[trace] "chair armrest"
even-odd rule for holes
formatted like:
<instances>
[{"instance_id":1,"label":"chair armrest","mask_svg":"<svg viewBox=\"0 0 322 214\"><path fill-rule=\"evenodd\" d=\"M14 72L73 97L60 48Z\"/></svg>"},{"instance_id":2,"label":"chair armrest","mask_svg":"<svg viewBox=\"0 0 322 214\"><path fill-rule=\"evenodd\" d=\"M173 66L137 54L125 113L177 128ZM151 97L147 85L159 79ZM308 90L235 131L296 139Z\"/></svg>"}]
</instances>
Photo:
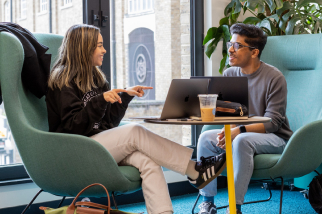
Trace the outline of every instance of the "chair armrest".
<instances>
[{"instance_id":1,"label":"chair armrest","mask_svg":"<svg viewBox=\"0 0 322 214\"><path fill-rule=\"evenodd\" d=\"M209 130L218 129L222 129L223 127L223 125L204 125L201 132L202 133Z\"/></svg>"},{"instance_id":2,"label":"chair armrest","mask_svg":"<svg viewBox=\"0 0 322 214\"><path fill-rule=\"evenodd\" d=\"M276 164L275 166L270 169L270 173L273 178L276 177L282 176L285 178L293 178L302 176L316 169L322 162L322 142L321 144L322 136L322 120L318 120L310 123L302 127L295 132L290 139L287 144L284 151L281 156L280 160Z\"/></svg>"},{"instance_id":3,"label":"chair armrest","mask_svg":"<svg viewBox=\"0 0 322 214\"><path fill-rule=\"evenodd\" d=\"M104 184L109 191L126 191L130 187L125 184L129 183L128 179L121 173L116 162L106 149L97 142L90 138L79 135L46 132L35 129L33 131L34 143L29 143L34 149L28 154L23 156L23 161L30 176L39 187L54 194L60 195L68 190L69 194L72 196L78 193L80 188L95 182Z\"/></svg>"}]
</instances>

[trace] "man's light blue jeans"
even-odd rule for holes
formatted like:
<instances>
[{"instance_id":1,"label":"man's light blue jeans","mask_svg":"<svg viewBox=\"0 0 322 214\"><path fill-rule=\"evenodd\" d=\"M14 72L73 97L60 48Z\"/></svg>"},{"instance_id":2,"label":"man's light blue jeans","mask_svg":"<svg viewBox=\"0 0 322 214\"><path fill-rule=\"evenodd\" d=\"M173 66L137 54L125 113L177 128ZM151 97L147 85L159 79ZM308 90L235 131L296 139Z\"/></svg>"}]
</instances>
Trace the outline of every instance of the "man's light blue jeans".
<instances>
[{"instance_id":1,"label":"man's light blue jeans","mask_svg":"<svg viewBox=\"0 0 322 214\"><path fill-rule=\"evenodd\" d=\"M261 154L281 154L284 149L286 144L285 140L272 133L256 133L249 132L245 133L242 133L236 136L232 143L234 173L234 177L236 197L236 204L242 205L244 201L244 197L247 191L250 180L253 172L254 164L253 159L254 155ZM226 151L216 146L217 142L217 133L221 133L221 130L210 130L205 132L200 135L198 143L197 152L197 157L199 161L201 156L207 157L217 155ZM217 195L217 179L215 179L204 188L200 190L200 195L208 197Z\"/></svg>"}]
</instances>

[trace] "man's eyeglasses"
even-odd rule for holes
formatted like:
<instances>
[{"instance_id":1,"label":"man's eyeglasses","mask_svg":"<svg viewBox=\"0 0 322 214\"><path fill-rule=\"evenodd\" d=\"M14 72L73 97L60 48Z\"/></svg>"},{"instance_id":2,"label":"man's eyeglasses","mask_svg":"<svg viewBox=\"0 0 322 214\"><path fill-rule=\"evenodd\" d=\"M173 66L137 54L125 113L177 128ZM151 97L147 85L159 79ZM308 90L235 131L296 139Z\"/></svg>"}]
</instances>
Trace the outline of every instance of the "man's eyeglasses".
<instances>
[{"instance_id":1,"label":"man's eyeglasses","mask_svg":"<svg viewBox=\"0 0 322 214\"><path fill-rule=\"evenodd\" d=\"M246 47L253 48L251 49L256 49L258 48L254 47L242 45L236 42L228 42L226 43L228 51L230 48L231 47L233 46L234 51L237 52L239 48Z\"/></svg>"}]
</instances>

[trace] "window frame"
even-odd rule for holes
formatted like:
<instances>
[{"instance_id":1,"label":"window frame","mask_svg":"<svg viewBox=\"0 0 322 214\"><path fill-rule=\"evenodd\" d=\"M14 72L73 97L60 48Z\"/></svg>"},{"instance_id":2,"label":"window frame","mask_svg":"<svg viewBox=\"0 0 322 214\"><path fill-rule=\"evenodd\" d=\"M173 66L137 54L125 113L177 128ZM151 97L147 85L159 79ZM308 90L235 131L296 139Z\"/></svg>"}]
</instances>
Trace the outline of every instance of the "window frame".
<instances>
[{"instance_id":1,"label":"window frame","mask_svg":"<svg viewBox=\"0 0 322 214\"><path fill-rule=\"evenodd\" d=\"M203 44L204 34L204 1L196 0L190 0L190 14L191 12L190 19L190 37L191 45L190 43L191 57L191 76L204 76L204 48ZM197 149L198 139L202 129L203 125L191 125L191 146L188 147L195 149L194 150L192 157L194 160L197 156Z\"/></svg>"},{"instance_id":2,"label":"window frame","mask_svg":"<svg viewBox=\"0 0 322 214\"><path fill-rule=\"evenodd\" d=\"M204 48L202 44L204 35L203 36L204 20L203 14L204 1L196 0L191 0L190 5L190 17L191 23L190 21L191 57L191 76L204 76L204 52ZM0 186L9 185L20 183L24 183L33 182L30 178L23 165L24 164L14 164L8 165L0 166ZM198 140L202 127L203 126L192 126L191 135L192 133L192 145L188 147L194 148L193 158L197 157L196 156L196 149ZM83 0L83 17L84 23L92 24L89 22L91 14L86 12L87 4L88 0ZM111 79L111 72L110 63L109 61L104 72L109 80ZM104 40L110 41L110 35L103 35ZM107 53L111 52L110 51L110 46L107 47ZM104 15L110 16L110 11ZM106 27L110 27L109 23ZM104 0L104 2L110 2L108 1ZM152 1L152 5L154 5L153 0ZM48 0L47 1L48 6Z\"/></svg>"}]
</instances>

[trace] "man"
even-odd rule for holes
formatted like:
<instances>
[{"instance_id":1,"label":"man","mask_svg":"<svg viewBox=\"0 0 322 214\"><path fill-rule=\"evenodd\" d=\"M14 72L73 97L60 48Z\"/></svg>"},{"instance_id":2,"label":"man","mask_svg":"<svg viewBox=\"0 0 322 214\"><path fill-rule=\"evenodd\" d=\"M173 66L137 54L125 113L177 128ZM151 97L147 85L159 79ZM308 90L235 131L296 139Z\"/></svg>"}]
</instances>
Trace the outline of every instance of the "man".
<instances>
[{"instance_id":1,"label":"man","mask_svg":"<svg viewBox=\"0 0 322 214\"><path fill-rule=\"evenodd\" d=\"M240 126L232 125L231 129L233 153L234 173L234 178L236 195L237 213L241 214L241 206L244 201L244 197L247 191L254 167L253 158L254 155L267 153L272 154L278 154L282 153L288 140L292 135L286 115L287 91L287 87L285 79L282 73L276 68L261 61L260 56L265 46L267 39L262 30L256 26L239 23L233 25L230 29L232 36L231 42L227 42L227 46L229 54L229 63L231 67L225 70L224 76L243 76L248 78L249 96L249 113L261 116L270 117L272 122ZM225 152L225 144L224 129L220 130L212 130L204 132L199 138L197 154L198 158L211 156L220 154ZM217 178L207 186L199 191L203 197L203 202L199 207L200 209L199 214L213 214L217 213L214 201L214 197L217 193ZM229 209L225 212L229 214Z\"/></svg>"}]
</instances>

